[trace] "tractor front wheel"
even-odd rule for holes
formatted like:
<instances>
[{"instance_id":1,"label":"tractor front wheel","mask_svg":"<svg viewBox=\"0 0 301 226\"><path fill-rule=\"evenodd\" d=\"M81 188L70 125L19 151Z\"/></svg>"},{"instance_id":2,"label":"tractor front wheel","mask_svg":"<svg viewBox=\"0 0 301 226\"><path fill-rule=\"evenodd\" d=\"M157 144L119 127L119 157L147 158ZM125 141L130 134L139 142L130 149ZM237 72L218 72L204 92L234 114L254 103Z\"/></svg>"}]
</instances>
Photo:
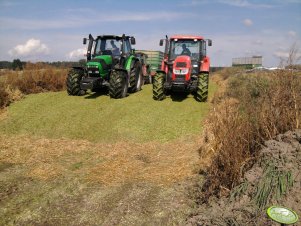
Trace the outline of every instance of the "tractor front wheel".
<instances>
[{"instance_id":1,"label":"tractor front wheel","mask_svg":"<svg viewBox=\"0 0 301 226\"><path fill-rule=\"evenodd\" d=\"M153 99L156 100L160 101L164 99L165 99L164 86L164 74L162 73L157 73L153 78Z\"/></svg>"},{"instance_id":2,"label":"tractor front wheel","mask_svg":"<svg viewBox=\"0 0 301 226\"><path fill-rule=\"evenodd\" d=\"M137 60L134 64L133 68L131 68L130 77L130 87L129 91L132 93L136 92L141 90L143 79L143 77L141 71L141 63L138 61Z\"/></svg>"},{"instance_id":3,"label":"tractor front wheel","mask_svg":"<svg viewBox=\"0 0 301 226\"><path fill-rule=\"evenodd\" d=\"M109 93L110 97L115 99L122 98L126 97L127 94L128 84L126 77L126 75L124 71L117 71L113 70L110 77L109 88Z\"/></svg>"},{"instance_id":4,"label":"tractor front wheel","mask_svg":"<svg viewBox=\"0 0 301 226\"><path fill-rule=\"evenodd\" d=\"M195 99L200 102L206 102L208 98L208 90L209 78L209 74L207 73L201 73L198 78L198 85L197 90L195 95Z\"/></svg>"},{"instance_id":5,"label":"tractor front wheel","mask_svg":"<svg viewBox=\"0 0 301 226\"><path fill-rule=\"evenodd\" d=\"M75 96L79 96L84 94L86 92L80 88L80 82L82 78L84 75L84 71L79 69L71 69L68 74L66 82L67 89L67 93L70 95Z\"/></svg>"}]
</instances>

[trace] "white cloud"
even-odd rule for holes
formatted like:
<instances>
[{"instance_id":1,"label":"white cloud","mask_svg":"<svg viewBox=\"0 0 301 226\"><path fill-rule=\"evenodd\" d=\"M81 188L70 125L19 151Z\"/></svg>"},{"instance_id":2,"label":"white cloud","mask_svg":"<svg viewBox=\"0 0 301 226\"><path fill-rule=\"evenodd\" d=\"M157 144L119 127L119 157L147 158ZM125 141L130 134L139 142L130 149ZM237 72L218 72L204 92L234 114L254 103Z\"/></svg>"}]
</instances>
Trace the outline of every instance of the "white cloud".
<instances>
[{"instance_id":1,"label":"white cloud","mask_svg":"<svg viewBox=\"0 0 301 226\"><path fill-rule=\"evenodd\" d=\"M289 56L289 52L287 51L275 51L273 54L273 56L280 58L288 58Z\"/></svg>"},{"instance_id":2,"label":"white cloud","mask_svg":"<svg viewBox=\"0 0 301 226\"><path fill-rule=\"evenodd\" d=\"M297 33L296 32L291 30L291 31L288 32L288 35L293 38L296 37Z\"/></svg>"},{"instance_id":3,"label":"white cloud","mask_svg":"<svg viewBox=\"0 0 301 226\"><path fill-rule=\"evenodd\" d=\"M243 24L248 27L252 26L253 25L253 21L250 19L245 19L244 21L243 19Z\"/></svg>"},{"instance_id":4,"label":"white cloud","mask_svg":"<svg viewBox=\"0 0 301 226\"><path fill-rule=\"evenodd\" d=\"M271 8L276 6L273 5L266 4L254 3L250 2L246 0L219 0L219 2L225 4L238 7L253 8Z\"/></svg>"},{"instance_id":5,"label":"white cloud","mask_svg":"<svg viewBox=\"0 0 301 226\"><path fill-rule=\"evenodd\" d=\"M86 53L87 50L85 49L80 48L82 49L77 49L72 51L68 54L68 58L71 59L78 59L83 58L85 53Z\"/></svg>"},{"instance_id":6,"label":"white cloud","mask_svg":"<svg viewBox=\"0 0 301 226\"><path fill-rule=\"evenodd\" d=\"M252 40L252 44L257 45L262 45L263 44L262 40L258 39L253 41Z\"/></svg>"},{"instance_id":7,"label":"white cloud","mask_svg":"<svg viewBox=\"0 0 301 226\"><path fill-rule=\"evenodd\" d=\"M39 55L44 55L49 53L49 49L45 44L41 43L41 41L37 39L29 39L25 44L16 46L12 49L7 52L12 56L23 57L25 57Z\"/></svg>"},{"instance_id":8,"label":"white cloud","mask_svg":"<svg viewBox=\"0 0 301 226\"><path fill-rule=\"evenodd\" d=\"M0 17L0 23L2 29L17 29L26 30L53 29L74 28L83 27L87 26L101 23L114 22L121 22L136 21L140 22L149 21L170 21L178 19L189 18L197 17L198 15L190 13L175 12L167 11L158 11L140 12L134 13L126 11L109 12L100 14L96 11L90 10L89 17L76 16L68 14L63 17L59 19L48 19L50 20L40 19L35 20L29 19L22 19L10 17Z\"/></svg>"},{"instance_id":9,"label":"white cloud","mask_svg":"<svg viewBox=\"0 0 301 226\"><path fill-rule=\"evenodd\" d=\"M212 2L209 0L192 0L189 2L190 1L184 2L182 2L177 5L180 6L187 6L189 7L194 6L208 4Z\"/></svg>"}]
</instances>

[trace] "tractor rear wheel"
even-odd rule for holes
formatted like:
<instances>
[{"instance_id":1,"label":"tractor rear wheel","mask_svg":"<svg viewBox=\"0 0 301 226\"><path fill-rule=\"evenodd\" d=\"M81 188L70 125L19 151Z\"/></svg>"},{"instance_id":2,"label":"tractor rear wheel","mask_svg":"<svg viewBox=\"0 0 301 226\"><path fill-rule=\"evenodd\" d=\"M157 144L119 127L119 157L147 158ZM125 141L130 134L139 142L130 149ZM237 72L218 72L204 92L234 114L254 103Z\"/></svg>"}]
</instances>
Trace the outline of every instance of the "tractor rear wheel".
<instances>
[{"instance_id":1,"label":"tractor rear wheel","mask_svg":"<svg viewBox=\"0 0 301 226\"><path fill-rule=\"evenodd\" d=\"M130 77L130 87L129 91L132 93L136 92L141 90L142 84L143 79L141 71L141 63L138 61L137 60L134 64L133 68L131 68Z\"/></svg>"},{"instance_id":2,"label":"tractor rear wheel","mask_svg":"<svg viewBox=\"0 0 301 226\"><path fill-rule=\"evenodd\" d=\"M208 98L208 90L209 78L209 74L207 73L201 73L198 78L198 85L197 90L195 94L195 99L200 102L206 102Z\"/></svg>"},{"instance_id":3,"label":"tractor rear wheel","mask_svg":"<svg viewBox=\"0 0 301 226\"><path fill-rule=\"evenodd\" d=\"M80 82L82 78L84 75L84 71L79 69L71 69L68 74L66 82L67 90L67 92L69 95L78 96L82 95L86 92L80 88Z\"/></svg>"},{"instance_id":4,"label":"tractor rear wheel","mask_svg":"<svg viewBox=\"0 0 301 226\"><path fill-rule=\"evenodd\" d=\"M153 78L153 99L156 100L160 101L164 99L165 99L164 86L164 74L162 73L157 73Z\"/></svg>"},{"instance_id":5,"label":"tractor rear wheel","mask_svg":"<svg viewBox=\"0 0 301 226\"><path fill-rule=\"evenodd\" d=\"M128 84L126 77L126 75L124 71L117 71L113 70L110 77L109 88L109 93L110 97L115 99L122 98L126 97L127 94Z\"/></svg>"}]
</instances>

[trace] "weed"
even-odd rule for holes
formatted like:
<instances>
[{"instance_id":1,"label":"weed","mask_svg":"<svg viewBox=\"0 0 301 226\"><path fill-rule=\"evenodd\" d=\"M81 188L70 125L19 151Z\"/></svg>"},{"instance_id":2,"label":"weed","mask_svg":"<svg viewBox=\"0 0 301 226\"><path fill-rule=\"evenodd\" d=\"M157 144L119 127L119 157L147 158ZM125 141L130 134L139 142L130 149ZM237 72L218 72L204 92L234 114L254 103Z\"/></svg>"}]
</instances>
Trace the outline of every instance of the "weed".
<instances>
[{"instance_id":1,"label":"weed","mask_svg":"<svg viewBox=\"0 0 301 226\"><path fill-rule=\"evenodd\" d=\"M287 190L291 187L293 186L293 180L290 171L287 171L278 167L273 163L267 163L265 166L264 172L265 172L258 185L256 193L254 196L254 199L256 203L259 208L263 208L266 206L267 202L270 198L272 196L276 197L276 199L280 199L282 195L286 194Z\"/></svg>"},{"instance_id":2,"label":"weed","mask_svg":"<svg viewBox=\"0 0 301 226\"><path fill-rule=\"evenodd\" d=\"M2 108L8 106L10 102L9 98L9 94L6 91L4 85L0 83L0 108Z\"/></svg>"},{"instance_id":3,"label":"weed","mask_svg":"<svg viewBox=\"0 0 301 226\"><path fill-rule=\"evenodd\" d=\"M206 123L205 133L204 137L207 137L207 149L213 150L215 156L208 170L208 178L203 188L204 194L204 202L211 194L218 194L221 187L225 187L230 189L237 185L243 173L242 167L246 164L246 159L256 158L258 151L265 140L272 139L277 135L300 127L301 95L301 74L296 72L288 71L276 71L278 72L251 74L243 74L234 76L230 76L227 80L227 86L225 90L214 103L214 107ZM262 200L262 195L258 194L259 200ZM279 177L284 177L280 172ZM202 153L208 153L207 150Z\"/></svg>"},{"instance_id":4,"label":"weed","mask_svg":"<svg viewBox=\"0 0 301 226\"><path fill-rule=\"evenodd\" d=\"M34 64L30 63L27 63L25 69L22 71L5 71L5 74L1 76L0 85L0 108L6 107L11 103L22 98L23 95L34 93L38 93L48 91L60 91L65 89L65 82L67 71L67 69L59 69L45 64L39 63Z\"/></svg>"}]
</instances>

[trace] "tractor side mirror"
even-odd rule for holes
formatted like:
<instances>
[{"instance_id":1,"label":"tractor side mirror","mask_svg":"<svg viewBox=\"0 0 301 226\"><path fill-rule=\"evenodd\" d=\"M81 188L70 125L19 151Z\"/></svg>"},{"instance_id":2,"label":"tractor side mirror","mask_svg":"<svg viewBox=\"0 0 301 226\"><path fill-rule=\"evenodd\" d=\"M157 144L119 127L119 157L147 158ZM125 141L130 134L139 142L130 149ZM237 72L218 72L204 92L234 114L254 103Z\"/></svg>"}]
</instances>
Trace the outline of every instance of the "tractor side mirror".
<instances>
[{"instance_id":1,"label":"tractor side mirror","mask_svg":"<svg viewBox=\"0 0 301 226\"><path fill-rule=\"evenodd\" d=\"M210 39L208 39L208 46L212 46L212 40Z\"/></svg>"},{"instance_id":2,"label":"tractor side mirror","mask_svg":"<svg viewBox=\"0 0 301 226\"><path fill-rule=\"evenodd\" d=\"M131 37L131 44L134 45L136 44L135 38L133 37Z\"/></svg>"},{"instance_id":3,"label":"tractor side mirror","mask_svg":"<svg viewBox=\"0 0 301 226\"><path fill-rule=\"evenodd\" d=\"M83 38L83 44L85 45L87 42L87 38Z\"/></svg>"},{"instance_id":4,"label":"tractor side mirror","mask_svg":"<svg viewBox=\"0 0 301 226\"><path fill-rule=\"evenodd\" d=\"M161 39L159 43L160 46L163 46L163 41L165 40Z\"/></svg>"}]
</instances>

